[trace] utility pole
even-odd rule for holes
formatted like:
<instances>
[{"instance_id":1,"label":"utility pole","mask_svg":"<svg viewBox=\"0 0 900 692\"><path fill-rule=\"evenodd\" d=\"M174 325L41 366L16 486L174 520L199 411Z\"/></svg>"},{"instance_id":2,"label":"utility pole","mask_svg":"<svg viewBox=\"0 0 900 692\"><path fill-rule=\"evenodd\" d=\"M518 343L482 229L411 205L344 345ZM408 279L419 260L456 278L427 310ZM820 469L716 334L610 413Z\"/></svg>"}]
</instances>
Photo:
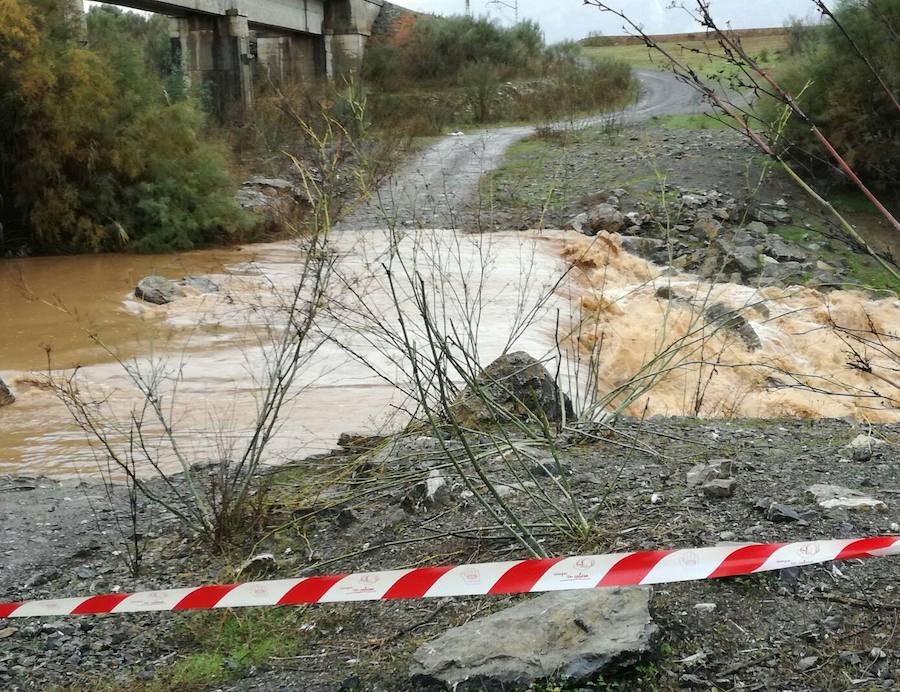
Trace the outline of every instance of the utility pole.
<instances>
[{"instance_id":1,"label":"utility pole","mask_svg":"<svg viewBox=\"0 0 900 692\"><path fill-rule=\"evenodd\" d=\"M471 13L471 0L465 0L465 15L470 17Z\"/></svg>"},{"instance_id":2,"label":"utility pole","mask_svg":"<svg viewBox=\"0 0 900 692\"><path fill-rule=\"evenodd\" d=\"M514 11L515 24L519 24L519 13L518 0L491 0L487 3L490 5L498 5Z\"/></svg>"}]
</instances>

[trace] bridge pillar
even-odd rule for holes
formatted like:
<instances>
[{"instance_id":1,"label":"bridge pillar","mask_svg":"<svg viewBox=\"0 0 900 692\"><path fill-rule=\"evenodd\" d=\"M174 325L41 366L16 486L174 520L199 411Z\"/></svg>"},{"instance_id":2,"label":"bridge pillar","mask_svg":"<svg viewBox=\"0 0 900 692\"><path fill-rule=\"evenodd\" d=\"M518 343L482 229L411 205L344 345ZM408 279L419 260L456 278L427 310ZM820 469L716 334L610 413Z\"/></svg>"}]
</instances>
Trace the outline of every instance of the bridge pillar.
<instances>
[{"instance_id":1,"label":"bridge pillar","mask_svg":"<svg viewBox=\"0 0 900 692\"><path fill-rule=\"evenodd\" d=\"M372 32L372 27L382 8L383 0L333 0L326 4L325 34L326 63L329 77L348 75L359 71L361 66L366 43Z\"/></svg>"},{"instance_id":2,"label":"bridge pillar","mask_svg":"<svg viewBox=\"0 0 900 692\"><path fill-rule=\"evenodd\" d=\"M250 35L247 17L231 9L226 16L220 17L196 14L170 19L170 33L174 53L181 66L186 85L206 91L217 111L223 119L243 119L250 116L253 106L253 74L250 51Z\"/></svg>"}]
</instances>

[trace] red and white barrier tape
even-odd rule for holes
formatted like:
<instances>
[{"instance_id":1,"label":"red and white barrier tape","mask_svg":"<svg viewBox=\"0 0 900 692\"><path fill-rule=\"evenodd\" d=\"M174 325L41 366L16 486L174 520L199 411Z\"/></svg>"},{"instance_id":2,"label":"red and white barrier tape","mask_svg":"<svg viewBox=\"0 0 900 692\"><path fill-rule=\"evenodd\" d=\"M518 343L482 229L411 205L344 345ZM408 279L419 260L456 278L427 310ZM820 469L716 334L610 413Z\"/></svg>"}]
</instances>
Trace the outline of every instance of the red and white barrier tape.
<instances>
[{"instance_id":1,"label":"red and white barrier tape","mask_svg":"<svg viewBox=\"0 0 900 692\"><path fill-rule=\"evenodd\" d=\"M166 611L364 601L526 593L599 588L609 586L646 585L736 576L833 561L893 555L900 555L900 537L877 537L860 539L824 540L785 544L757 544L527 560L312 577L132 593L120 593L85 597L0 604L0 618Z\"/></svg>"}]
</instances>

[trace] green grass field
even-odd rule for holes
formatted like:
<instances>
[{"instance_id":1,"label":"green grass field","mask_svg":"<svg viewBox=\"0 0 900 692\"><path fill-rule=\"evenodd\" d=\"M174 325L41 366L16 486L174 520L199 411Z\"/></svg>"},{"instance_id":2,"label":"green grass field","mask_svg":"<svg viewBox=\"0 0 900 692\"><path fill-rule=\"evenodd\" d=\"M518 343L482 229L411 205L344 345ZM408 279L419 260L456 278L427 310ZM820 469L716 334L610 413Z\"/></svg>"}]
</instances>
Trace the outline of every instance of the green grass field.
<instances>
[{"instance_id":1,"label":"green grass field","mask_svg":"<svg viewBox=\"0 0 900 692\"><path fill-rule=\"evenodd\" d=\"M721 56L722 50L714 40L700 41L686 41L662 42L658 44L674 57L700 74L709 77L714 75L724 68L729 67L723 57L710 57L702 53L709 53ZM587 56L598 59L613 59L622 61L634 68L657 69L664 69L668 67L667 59L657 51L652 51L642 44L638 45L587 47L583 49ZM747 52L764 66L771 67L778 63L786 48L786 36L782 35L744 37L742 42Z\"/></svg>"}]
</instances>

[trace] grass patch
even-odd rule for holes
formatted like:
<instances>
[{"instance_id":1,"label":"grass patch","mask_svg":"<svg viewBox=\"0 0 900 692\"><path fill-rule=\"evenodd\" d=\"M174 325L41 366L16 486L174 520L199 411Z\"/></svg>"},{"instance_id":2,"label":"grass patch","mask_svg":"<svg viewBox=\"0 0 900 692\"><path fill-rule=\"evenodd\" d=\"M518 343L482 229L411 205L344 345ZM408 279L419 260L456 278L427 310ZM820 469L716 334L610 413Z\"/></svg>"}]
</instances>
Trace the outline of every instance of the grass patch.
<instances>
[{"instance_id":1,"label":"grass patch","mask_svg":"<svg viewBox=\"0 0 900 692\"><path fill-rule=\"evenodd\" d=\"M229 681L242 678L251 667L264 665L274 657L286 657L295 655L317 636L316 629L300 627L310 621L305 608L243 609L231 611L193 613L176 627L176 636L179 650L185 652L183 656L169 664L158 668L149 680L134 680L129 683L129 689L139 692L198 692L219 686ZM118 683L110 681L99 681L89 686L72 690L111 690L122 689Z\"/></svg>"},{"instance_id":2,"label":"grass patch","mask_svg":"<svg viewBox=\"0 0 900 692\"><path fill-rule=\"evenodd\" d=\"M846 257L849 269L849 276L857 282L860 286L881 291L890 291L900 295L900 282L895 278L871 256L857 253L848 253ZM860 287L851 285L847 288Z\"/></svg>"},{"instance_id":3,"label":"grass patch","mask_svg":"<svg viewBox=\"0 0 900 692\"><path fill-rule=\"evenodd\" d=\"M680 115L656 116L652 117L649 122L652 126L659 127L668 130L722 130L729 127L729 121L733 120L725 116L712 117L708 115L698 114Z\"/></svg>"},{"instance_id":4,"label":"grass patch","mask_svg":"<svg viewBox=\"0 0 900 692\"><path fill-rule=\"evenodd\" d=\"M718 74L725 74L731 67L724 58L705 55L705 53L719 54L722 50L714 40L682 41L662 42L658 44L682 63L704 76L712 77ZM585 54L593 59L611 59L623 62L634 68L643 69L668 69L668 60L657 51L648 49L644 44L631 45L591 47L584 48ZM786 53L787 39L785 35L744 37L742 41L745 50L763 66L770 68L776 66Z\"/></svg>"}]
</instances>

